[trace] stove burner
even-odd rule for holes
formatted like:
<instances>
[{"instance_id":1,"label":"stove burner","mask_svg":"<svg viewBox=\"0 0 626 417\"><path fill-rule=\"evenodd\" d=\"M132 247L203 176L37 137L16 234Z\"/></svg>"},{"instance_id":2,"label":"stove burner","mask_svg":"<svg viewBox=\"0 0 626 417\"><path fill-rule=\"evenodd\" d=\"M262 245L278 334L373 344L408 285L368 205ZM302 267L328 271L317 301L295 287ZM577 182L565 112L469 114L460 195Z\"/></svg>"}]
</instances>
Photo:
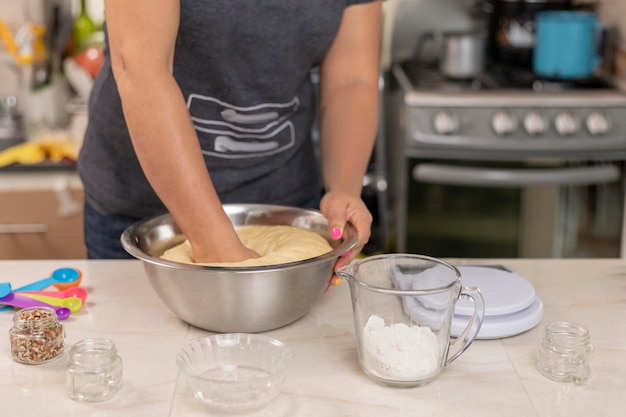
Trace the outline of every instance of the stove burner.
<instances>
[{"instance_id":1,"label":"stove burner","mask_svg":"<svg viewBox=\"0 0 626 417\"><path fill-rule=\"evenodd\" d=\"M459 80L448 79L441 74L436 65L419 63L408 61L400 65L415 88L426 90L456 90L461 91L507 89L525 90L550 93L566 91L581 90L616 89L614 85L606 79L596 76L582 79L564 80L552 79L538 76L526 68L505 66L493 66L483 74L475 79Z\"/></svg>"},{"instance_id":2,"label":"stove burner","mask_svg":"<svg viewBox=\"0 0 626 417\"><path fill-rule=\"evenodd\" d=\"M495 80L498 85L505 88L531 89L538 92L553 92L577 90L612 89L615 87L605 79L595 76L586 78L567 80L563 80L538 76L528 69L522 68L513 68L505 66L491 68L487 76Z\"/></svg>"}]
</instances>

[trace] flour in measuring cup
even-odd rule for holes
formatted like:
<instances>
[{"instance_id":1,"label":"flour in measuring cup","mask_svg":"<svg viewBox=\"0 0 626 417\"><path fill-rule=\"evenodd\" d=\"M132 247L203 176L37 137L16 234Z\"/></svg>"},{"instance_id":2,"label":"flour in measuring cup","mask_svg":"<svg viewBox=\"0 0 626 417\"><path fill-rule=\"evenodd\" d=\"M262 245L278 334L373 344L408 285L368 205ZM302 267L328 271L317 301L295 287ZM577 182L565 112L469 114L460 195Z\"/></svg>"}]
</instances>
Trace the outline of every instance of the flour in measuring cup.
<instances>
[{"instance_id":1,"label":"flour in measuring cup","mask_svg":"<svg viewBox=\"0 0 626 417\"><path fill-rule=\"evenodd\" d=\"M363 349L365 365L372 371L385 378L411 379L418 379L434 373L438 370L440 353L438 344L435 334L426 326L408 326L403 323L396 323L386 327L383 319L376 315L371 315L368 320L364 329L364 344Z\"/></svg>"}]
</instances>

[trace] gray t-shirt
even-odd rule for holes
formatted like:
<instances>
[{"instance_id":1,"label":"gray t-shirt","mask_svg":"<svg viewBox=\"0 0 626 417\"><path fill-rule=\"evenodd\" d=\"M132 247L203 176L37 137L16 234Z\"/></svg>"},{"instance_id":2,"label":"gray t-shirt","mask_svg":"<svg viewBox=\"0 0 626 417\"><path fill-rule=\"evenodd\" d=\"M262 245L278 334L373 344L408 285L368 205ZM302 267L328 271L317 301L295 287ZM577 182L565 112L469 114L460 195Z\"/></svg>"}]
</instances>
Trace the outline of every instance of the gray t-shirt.
<instances>
[{"instance_id":1,"label":"gray t-shirt","mask_svg":"<svg viewBox=\"0 0 626 417\"><path fill-rule=\"evenodd\" d=\"M295 205L314 197L322 189L310 132L316 109L310 71L321 63L337 32L345 7L373 0L181 0L180 26L176 46L173 73L183 93L199 139L206 163L222 203L263 203ZM162 213L165 209L143 174L131 144L109 58L108 48L105 48L105 62L95 82L89 102L89 122L79 160L78 169L88 197L107 211L135 217L144 217ZM167 116L155 113L154 119Z\"/></svg>"}]
</instances>

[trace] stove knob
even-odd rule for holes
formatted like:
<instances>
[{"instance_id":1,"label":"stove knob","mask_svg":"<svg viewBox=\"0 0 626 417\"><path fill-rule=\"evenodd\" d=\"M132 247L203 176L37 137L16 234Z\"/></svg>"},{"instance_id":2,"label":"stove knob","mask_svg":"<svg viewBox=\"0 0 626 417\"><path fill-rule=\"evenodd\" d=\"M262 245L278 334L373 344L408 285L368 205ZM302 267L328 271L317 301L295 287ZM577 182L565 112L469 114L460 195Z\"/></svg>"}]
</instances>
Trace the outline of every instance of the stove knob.
<instances>
[{"instance_id":1,"label":"stove knob","mask_svg":"<svg viewBox=\"0 0 626 417\"><path fill-rule=\"evenodd\" d=\"M510 134L514 132L517 128L517 121L514 116L509 113L505 111L499 111L494 114L491 123L492 127L496 134L502 136Z\"/></svg>"},{"instance_id":2,"label":"stove knob","mask_svg":"<svg viewBox=\"0 0 626 417\"><path fill-rule=\"evenodd\" d=\"M536 111L532 111L525 115L523 122L524 128L528 134L532 136L536 136L546 132L548 127L548 123L545 117Z\"/></svg>"},{"instance_id":3,"label":"stove knob","mask_svg":"<svg viewBox=\"0 0 626 417\"><path fill-rule=\"evenodd\" d=\"M600 136L608 133L611 129L611 122L609 118L603 113L598 111L592 111L588 116L586 120L586 125L587 129L591 135L596 136Z\"/></svg>"},{"instance_id":4,"label":"stove knob","mask_svg":"<svg viewBox=\"0 0 626 417\"><path fill-rule=\"evenodd\" d=\"M449 135L453 134L458 133L460 126L460 122L458 117L449 112L445 111L442 111L437 113L434 117L433 121L433 125L435 132L441 135Z\"/></svg>"},{"instance_id":5,"label":"stove knob","mask_svg":"<svg viewBox=\"0 0 626 417\"><path fill-rule=\"evenodd\" d=\"M573 114L569 112L561 112L556 116L555 121L555 127L558 133L562 136L568 136L572 135L576 133L580 130L579 122Z\"/></svg>"}]
</instances>

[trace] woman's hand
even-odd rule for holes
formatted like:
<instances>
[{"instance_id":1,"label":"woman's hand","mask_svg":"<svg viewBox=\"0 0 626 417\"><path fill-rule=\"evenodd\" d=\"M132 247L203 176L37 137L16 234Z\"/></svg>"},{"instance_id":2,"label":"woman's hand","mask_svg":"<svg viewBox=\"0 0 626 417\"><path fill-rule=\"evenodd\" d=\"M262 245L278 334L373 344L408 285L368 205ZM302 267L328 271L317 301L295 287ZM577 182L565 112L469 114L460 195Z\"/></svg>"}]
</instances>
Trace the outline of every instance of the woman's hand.
<instances>
[{"instance_id":1,"label":"woman's hand","mask_svg":"<svg viewBox=\"0 0 626 417\"><path fill-rule=\"evenodd\" d=\"M225 251L220 251L223 253L216 253L214 250L207 254L201 253L196 254L196 249L192 247L193 254L195 263L213 263L236 262L244 261L248 259L261 257L258 253L246 247L240 243L239 245L235 245L235 247L229 248Z\"/></svg>"},{"instance_id":2,"label":"woman's hand","mask_svg":"<svg viewBox=\"0 0 626 417\"><path fill-rule=\"evenodd\" d=\"M198 263L225 263L240 262L252 258L257 258L261 256L254 251L246 247L239 238L234 227L228 218L222 210L219 214L224 213L224 217L219 216L218 213L214 213L214 223L210 228L191 234L188 238L192 248L193 259Z\"/></svg>"},{"instance_id":3,"label":"woman's hand","mask_svg":"<svg viewBox=\"0 0 626 417\"><path fill-rule=\"evenodd\" d=\"M325 194L321 200L320 207L322 213L328 220L332 239L337 240L341 238L347 223L353 225L357 233L357 242L354 248L342 255L335 265L334 271L352 262L361 251L365 245L369 240L371 233L372 216L362 199L347 193L343 193L330 191ZM337 285L339 281L338 277L334 276L331 281L331 285Z\"/></svg>"},{"instance_id":4,"label":"woman's hand","mask_svg":"<svg viewBox=\"0 0 626 417\"><path fill-rule=\"evenodd\" d=\"M321 210L328 220L333 239L339 239L343 234L347 222L351 223L356 229L358 236L357 246L336 262L335 270L350 263L360 252L369 239L371 232L372 216L360 197L364 176L366 172L376 137L378 123L380 22L381 18L381 2L352 5L346 8L338 33L321 65L320 76L320 145L323 177L326 193L320 203ZM329 285L335 285L341 280L334 275Z\"/></svg>"}]
</instances>

